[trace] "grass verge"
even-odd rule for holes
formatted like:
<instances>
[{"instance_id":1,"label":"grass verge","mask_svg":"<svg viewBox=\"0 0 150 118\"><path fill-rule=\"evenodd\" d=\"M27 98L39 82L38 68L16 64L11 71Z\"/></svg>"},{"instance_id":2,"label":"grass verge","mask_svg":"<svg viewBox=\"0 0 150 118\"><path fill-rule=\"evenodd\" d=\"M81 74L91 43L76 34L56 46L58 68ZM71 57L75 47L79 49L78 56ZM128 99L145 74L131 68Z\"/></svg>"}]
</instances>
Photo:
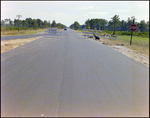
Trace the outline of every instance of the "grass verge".
<instances>
[{"instance_id":1,"label":"grass verge","mask_svg":"<svg viewBox=\"0 0 150 118\"><path fill-rule=\"evenodd\" d=\"M135 43L145 45L149 45L149 38L144 38L136 36L133 36L132 39L132 43ZM117 39L121 40L120 39L125 41L130 42L131 36L117 36Z\"/></svg>"}]
</instances>

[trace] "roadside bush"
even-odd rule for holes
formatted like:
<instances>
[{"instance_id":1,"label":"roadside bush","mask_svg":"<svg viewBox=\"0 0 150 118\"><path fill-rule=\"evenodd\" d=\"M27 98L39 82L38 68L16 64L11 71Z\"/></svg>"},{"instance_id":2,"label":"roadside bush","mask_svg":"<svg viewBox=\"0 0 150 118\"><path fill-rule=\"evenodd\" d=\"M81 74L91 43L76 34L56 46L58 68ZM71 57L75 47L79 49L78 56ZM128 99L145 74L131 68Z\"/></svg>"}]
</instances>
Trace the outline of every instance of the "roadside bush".
<instances>
[{"instance_id":1,"label":"roadside bush","mask_svg":"<svg viewBox=\"0 0 150 118\"><path fill-rule=\"evenodd\" d=\"M121 35L126 35L126 32L121 32Z\"/></svg>"}]
</instances>

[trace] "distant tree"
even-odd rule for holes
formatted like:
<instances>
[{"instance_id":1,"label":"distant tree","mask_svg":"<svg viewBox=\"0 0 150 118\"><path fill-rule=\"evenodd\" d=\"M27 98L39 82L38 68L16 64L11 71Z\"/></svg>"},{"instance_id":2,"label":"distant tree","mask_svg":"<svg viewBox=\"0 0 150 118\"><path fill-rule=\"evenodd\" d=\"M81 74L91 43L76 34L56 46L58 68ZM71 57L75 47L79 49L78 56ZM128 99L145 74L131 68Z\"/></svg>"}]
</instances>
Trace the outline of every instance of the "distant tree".
<instances>
[{"instance_id":1,"label":"distant tree","mask_svg":"<svg viewBox=\"0 0 150 118\"><path fill-rule=\"evenodd\" d=\"M121 22L121 31L123 31L124 30L125 22L123 19Z\"/></svg>"},{"instance_id":2,"label":"distant tree","mask_svg":"<svg viewBox=\"0 0 150 118\"><path fill-rule=\"evenodd\" d=\"M132 23L132 21L129 16L127 22L127 28L129 32L130 30L130 26Z\"/></svg>"},{"instance_id":3,"label":"distant tree","mask_svg":"<svg viewBox=\"0 0 150 118\"><path fill-rule=\"evenodd\" d=\"M65 28L66 26L65 25L61 23L57 23L56 26L57 28L59 25L59 28Z\"/></svg>"},{"instance_id":4,"label":"distant tree","mask_svg":"<svg viewBox=\"0 0 150 118\"><path fill-rule=\"evenodd\" d=\"M74 29L76 30L80 28L80 24L76 21L74 23Z\"/></svg>"},{"instance_id":5,"label":"distant tree","mask_svg":"<svg viewBox=\"0 0 150 118\"><path fill-rule=\"evenodd\" d=\"M125 32L128 28L128 24L126 20L124 23L124 30Z\"/></svg>"},{"instance_id":6,"label":"distant tree","mask_svg":"<svg viewBox=\"0 0 150 118\"><path fill-rule=\"evenodd\" d=\"M131 19L131 23L134 24L135 24L135 20L136 20L135 16L132 16Z\"/></svg>"},{"instance_id":7,"label":"distant tree","mask_svg":"<svg viewBox=\"0 0 150 118\"><path fill-rule=\"evenodd\" d=\"M25 27L29 26L28 25L28 22L25 20L22 21L22 26Z\"/></svg>"},{"instance_id":8,"label":"distant tree","mask_svg":"<svg viewBox=\"0 0 150 118\"><path fill-rule=\"evenodd\" d=\"M101 25L101 23L100 19L95 19L95 23L97 24L95 24L97 29L99 29Z\"/></svg>"},{"instance_id":9,"label":"distant tree","mask_svg":"<svg viewBox=\"0 0 150 118\"><path fill-rule=\"evenodd\" d=\"M40 21L40 26L38 27L43 28L43 23L44 22Z\"/></svg>"},{"instance_id":10,"label":"distant tree","mask_svg":"<svg viewBox=\"0 0 150 118\"><path fill-rule=\"evenodd\" d=\"M25 20L22 21L22 26L25 27Z\"/></svg>"},{"instance_id":11,"label":"distant tree","mask_svg":"<svg viewBox=\"0 0 150 118\"><path fill-rule=\"evenodd\" d=\"M84 24L80 26L81 29L85 29L85 25Z\"/></svg>"},{"instance_id":12,"label":"distant tree","mask_svg":"<svg viewBox=\"0 0 150 118\"><path fill-rule=\"evenodd\" d=\"M49 19L48 23L48 27L51 27L51 24Z\"/></svg>"},{"instance_id":13,"label":"distant tree","mask_svg":"<svg viewBox=\"0 0 150 118\"><path fill-rule=\"evenodd\" d=\"M137 30L135 31L140 31L140 23L139 22L135 22L136 26L137 26Z\"/></svg>"},{"instance_id":14,"label":"distant tree","mask_svg":"<svg viewBox=\"0 0 150 118\"><path fill-rule=\"evenodd\" d=\"M149 21L146 22L147 26L149 26Z\"/></svg>"},{"instance_id":15,"label":"distant tree","mask_svg":"<svg viewBox=\"0 0 150 118\"><path fill-rule=\"evenodd\" d=\"M33 22L32 19L33 18L26 18L27 23L28 21L28 26L31 27L32 27Z\"/></svg>"},{"instance_id":16,"label":"distant tree","mask_svg":"<svg viewBox=\"0 0 150 118\"><path fill-rule=\"evenodd\" d=\"M102 20L102 28L104 31L105 25L109 22L107 20L103 19Z\"/></svg>"},{"instance_id":17,"label":"distant tree","mask_svg":"<svg viewBox=\"0 0 150 118\"><path fill-rule=\"evenodd\" d=\"M5 26L5 21L3 19L1 22L1 26Z\"/></svg>"},{"instance_id":18,"label":"distant tree","mask_svg":"<svg viewBox=\"0 0 150 118\"><path fill-rule=\"evenodd\" d=\"M108 24L108 21L104 19L96 19L98 18L94 19L89 20L89 19L85 21L85 27L88 27L86 28L90 27L91 29L95 29L95 28L99 29L100 28L104 30L106 25Z\"/></svg>"},{"instance_id":19,"label":"distant tree","mask_svg":"<svg viewBox=\"0 0 150 118\"><path fill-rule=\"evenodd\" d=\"M44 27L48 26L48 24L47 20L44 20L44 24L43 22Z\"/></svg>"},{"instance_id":20,"label":"distant tree","mask_svg":"<svg viewBox=\"0 0 150 118\"><path fill-rule=\"evenodd\" d=\"M38 27L41 28L42 28L42 20L38 18L37 21Z\"/></svg>"},{"instance_id":21,"label":"distant tree","mask_svg":"<svg viewBox=\"0 0 150 118\"><path fill-rule=\"evenodd\" d=\"M33 19L32 22L33 29L35 29L36 30L38 26L37 20L35 19Z\"/></svg>"},{"instance_id":22,"label":"distant tree","mask_svg":"<svg viewBox=\"0 0 150 118\"><path fill-rule=\"evenodd\" d=\"M74 24L71 24L70 27L72 30L74 28Z\"/></svg>"},{"instance_id":23,"label":"distant tree","mask_svg":"<svg viewBox=\"0 0 150 118\"><path fill-rule=\"evenodd\" d=\"M113 34L115 34L115 30L118 25L120 17L119 19L119 15L115 15L115 16L111 18L112 20L114 30Z\"/></svg>"},{"instance_id":24,"label":"distant tree","mask_svg":"<svg viewBox=\"0 0 150 118\"><path fill-rule=\"evenodd\" d=\"M9 20L9 24L12 28L13 24L13 21L11 20Z\"/></svg>"},{"instance_id":25,"label":"distant tree","mask_svg":"<svg viewBox=\"0 0 150 118\"><path fill-rule=\"evenodd\" d=\"M52 27L56 27L56 23L55 20L53 20L51 25Z\"/></svg>"},{"instance_id":26,"label":"distant tree","mask_svg":"<svg viewBox=\"0 0 150 118\"><path fill-rule=\"evenodd\" d=\"M18 19L14 19L14 26L17 27L18 27L18 31L19 33L19 29L21 21Z\"/></svg>"},{"instance_id":27,"label":"distant tree","mask_svg":"<svg viewBox=\"0 0 150 118\"><path fill-rule=\"evenodd\" d=\"M14 26L16 27L20 27L20 20L16 19L14 21Z\"/></svg>"},{"instance_id":28,"label":"distant tree","mask_svg":"<svg viewBox=\"0 0 150 118\"><path fill-rule=\"evenodd\" d=\"M96 25L96 23L95 19L92 19L88 22L90 23L90 27L91 29L95 29Z\"/></svg>"},{"instance_id":29,"label":"distant tree","mask_svg":"<svg viewBox=\"0 0 150 118\"><path fill-rule=\"evenodd\" d=\"M111 20L108 22L108 26L109 30L112 30L113 26L113 24Z\"/></svg>"},{"instance_id":30,"label":"distant tree","mask_svg":"<svg viewBox=\"0 0 150 118\"><path fill-rule=\"evenodd\" d=\"M86 28L90 27L90 20L89 19L85 21L85 26Z\"/></svg>"},{"instance_id":31,"label":"distant tree","mask_svg":"<svg viewBox=\"0 0 150 118\"><path fill-rule=\"evenodd\" d=\"M6 27L7 26L9 25L9 19L5 18L7 19L4 19Z\"/></svg>"},{"instance_id":32,"label":"distant tree","mask_svg":"<svg viewBox=\"0 0 150 118\"><path fill-rule=\"evenodd\" d=\"M140 27L139 27L141 31L142 32L146 30L146 25L145 20L141 20L140 23Z\"/></svg>"},{"instance_id":33,"label":"distant tree","mask_svg":"<svg viewBox=\"0 0 150 118\"><path fill-rule=\"evenodd\" d=\"M17 21L18 20L14 19L14 24L15 28L17 25Z\"/></svg>"},{"instance_id":34,"label":"distant tree","mask_svg":"<svg viewBox=\"0 0 150 118\"><path fill-rule=\"evenodd\" d=\"M22 20L19 20L19 27L22 27Z\"/></svg>"},{"instance_id":35,"label":"distant tree","mask_svg":"<svg viewBox=\"0 0 150 118\"><path fill-rule=\"evenodd\" d=\"M147 21L146 24L146 31L149 31L149 21Z\"/></svg>"}]
</instances>

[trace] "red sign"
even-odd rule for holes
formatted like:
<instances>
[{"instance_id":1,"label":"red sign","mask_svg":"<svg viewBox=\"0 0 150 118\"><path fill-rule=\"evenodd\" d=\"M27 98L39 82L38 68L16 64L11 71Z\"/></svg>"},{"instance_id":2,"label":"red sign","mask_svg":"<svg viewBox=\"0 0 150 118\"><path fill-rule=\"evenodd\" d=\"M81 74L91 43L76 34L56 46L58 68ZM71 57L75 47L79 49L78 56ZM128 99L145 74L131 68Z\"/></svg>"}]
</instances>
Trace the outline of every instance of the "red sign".
<instances>
[{"instance_id":1,"label":"red sign","mask_svg":"<svg viewBox=\"0 0 150 118\"><path fill-rule=\"evenodd\" d=\"M135 31L137 28L138 27L134 24L133 23L130 27L131 32L132 31Z\"/></svg>"}]
</instances>

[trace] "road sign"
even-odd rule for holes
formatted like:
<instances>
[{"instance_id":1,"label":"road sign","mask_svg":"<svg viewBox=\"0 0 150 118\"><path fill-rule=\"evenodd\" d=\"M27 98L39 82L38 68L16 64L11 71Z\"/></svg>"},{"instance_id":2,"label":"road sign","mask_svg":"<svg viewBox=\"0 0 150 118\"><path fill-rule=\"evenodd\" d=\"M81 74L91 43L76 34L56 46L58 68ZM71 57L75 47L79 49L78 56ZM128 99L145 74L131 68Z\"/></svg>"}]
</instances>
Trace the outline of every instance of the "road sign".
<instances>
[{"instance_id":1,"label":"road sign","mask_svg":"<svg viewBox=\"0 0 150 118\"><path fill-rule=\"evenodd\" d=\"M89 28L90 30L90 27Z\"/></svg>"},{"instance_id":2,"label":"road sign","mask_svg":"<svg viewBox=\"0 0 150 118\"><path fill-rule=\"evenodd\" d=\"M46 27L48 27L47 24Z\"/></svg>"},{"instance_id":3,"label":"road sign","mask_svg":"<svg viewBox=\"0 0 150 118\"><path fill-rule=\"evenodd\" d=\"M130 29L132 32L131 31L131 35L130 46L132 42L132 38L133 30L134 32L137 28L138 27L134 24L133 23L130 27Z\"/></svg>"},{"instance_id":4,"label":"road sign","mask_svg":"<svg viewBox=\"0 0 150 118\"><path fill-rule=\"evenodd\" d=\"M130 27L131 32L132 31L135 31L137 28L138 27L134 24L133 23Z\"/></svg>"},{"instance_id":5,"label":"road sign","mask_svg":"<svg viewBox=\"0 0 150 118\"><path fill-rule=\"evenodd\" d=\"M58 27L59 29L59 26Z\"/></svg>"},{"instance_id":6,"label":"road sign","mask_svg":"<svg viewBox=\"0 0 150 118\"><path fill-rule=\"evenodd\" d=\"M85 28L86 30L86 27Z\"/></svg>"}]
</instances>

